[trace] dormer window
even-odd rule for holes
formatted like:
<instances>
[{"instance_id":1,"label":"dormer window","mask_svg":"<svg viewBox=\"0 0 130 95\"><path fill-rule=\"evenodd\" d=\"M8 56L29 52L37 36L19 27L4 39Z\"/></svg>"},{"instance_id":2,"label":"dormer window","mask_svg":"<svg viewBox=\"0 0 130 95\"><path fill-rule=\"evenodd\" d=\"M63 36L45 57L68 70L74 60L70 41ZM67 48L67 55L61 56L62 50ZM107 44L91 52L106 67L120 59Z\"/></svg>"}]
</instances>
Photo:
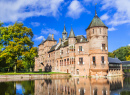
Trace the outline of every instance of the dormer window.
<instances>
[{"instance_id":1,"label":"dormer window","mask_svg":"<svg viewBox=\"0 0 130 95\"><path fill-rule=\"evenodd\" d=\"M79 46L79 51L82 51L82 46Z\"/></svg>"},{"instance_id":2,"label":"dormer window","mask_svg":"<svg viewBox=\"0 0 130 95\"><path fill-rule=\"evenodd\" d=\"M61 54L63 54L63 50L61 50Z\"/></svg>"}]
</instances>

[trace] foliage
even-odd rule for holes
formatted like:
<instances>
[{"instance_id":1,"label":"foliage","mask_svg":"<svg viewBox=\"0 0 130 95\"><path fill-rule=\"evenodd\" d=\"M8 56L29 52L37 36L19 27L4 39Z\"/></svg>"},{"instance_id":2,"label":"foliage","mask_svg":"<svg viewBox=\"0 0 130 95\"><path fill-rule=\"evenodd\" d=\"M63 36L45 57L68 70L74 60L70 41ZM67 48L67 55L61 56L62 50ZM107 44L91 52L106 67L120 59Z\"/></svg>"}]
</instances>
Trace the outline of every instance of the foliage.
<instances>
[{"instance_id":1,"label":"foliage","mask_svg":"<svg viewBox=\"0 0 130 95\"><path fill-rule=\"evenodd\" d=\"M23 52L23 56L22 61L23 59L23 64L24 68L28 69L28 71L31 67L33 70L35 59L33 58L37 56L37 48L36 47L32 47L29 51L25 52Z\"/></svg>"},{"instance_id":2,"label":"foliage","mask_svg":"<svg viewBox=\"0 0 130 95\"><path fill-rule=\"evenodd\" d=\"M34 65L34 58L37 54L36 49L33 45L34 44L32 40L33 36L33 34L32 29L24 26L23 23L17 23L17 22L13 25L11 25L7 27L3 27L1 22L0 25L0 44L1 42L0 47L0 66L11 68L14 67L14 71L16 72L16 67L18 67L18 69L23 68L25 67L22 61L22 57L25 56L29 58L25 60L24 59L24 63L26 60L26 64L30 65L32 69ZM28 57L30 56L31 56L30 58Z\"/></svg>"},{"instance_id":3,"label":"foliage","mask_svg":"<svg viewBox=\"0 0 130 95\"><path fill-rule=\"evenodd\" d=\"M114 53L109 52L108 56L111 57L116 57L120 59L122 61L130 60L130 46L125 46L127 47L122 47L114 51L112 52Z\"/></svg>"}]
</instances>

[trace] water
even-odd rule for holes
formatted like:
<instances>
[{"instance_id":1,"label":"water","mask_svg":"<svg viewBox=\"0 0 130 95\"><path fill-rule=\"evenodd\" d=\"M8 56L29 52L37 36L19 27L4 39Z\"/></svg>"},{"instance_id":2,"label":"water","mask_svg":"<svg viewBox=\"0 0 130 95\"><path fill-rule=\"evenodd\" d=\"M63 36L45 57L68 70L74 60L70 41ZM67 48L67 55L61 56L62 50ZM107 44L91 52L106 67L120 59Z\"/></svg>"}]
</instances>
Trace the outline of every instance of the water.
<instances>
[{"instance_id":1,"label":"water","mask_svg":"<svg viewBox=\"0 0 130 95\"><path fill-rule=\"evenodd\" d=\"M64 79L46 79L22 81L7 82L0 82L0 95L130 95L130 77L114 77L106 79L102 78L98 78L96 79L92 78L80 77L74 77L76 78Z\"/></svg>"}]
</instances>

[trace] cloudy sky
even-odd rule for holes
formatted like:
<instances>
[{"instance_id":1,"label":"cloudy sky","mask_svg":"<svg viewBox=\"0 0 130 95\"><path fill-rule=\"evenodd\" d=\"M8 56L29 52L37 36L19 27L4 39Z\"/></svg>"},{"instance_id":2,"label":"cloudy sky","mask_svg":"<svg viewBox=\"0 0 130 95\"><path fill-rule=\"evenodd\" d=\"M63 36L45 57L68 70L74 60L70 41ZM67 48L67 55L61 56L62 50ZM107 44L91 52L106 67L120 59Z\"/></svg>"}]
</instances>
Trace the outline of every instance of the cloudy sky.
<instances>
[{"instance_id":1,"label":"cloudy sky","mask_svg":"<svg viewBox=\"0 0 130 95\"><path fill-rule=\"evenodd\" d=\"M6 24L4 25L6 26L11 25L15 23L16 21L24 23L24 25L30 28L31 27L34 34L33 42L34 40L34 46L38 46L42 40L42 39L47 38L48 34L54 34L55 39L57 40L63 36L61 35L63 30L64 24L65 23L68 34L69 35L71 27L71 24L74 31L75 35L86 35L85 29L88 27L95 14L95 3L97 3L97 13L98 15L108 28L108 48L110 52L122 46L125 46L130 45L130 0L0 0L0 21Z\"/></svg>"}]
</instances>

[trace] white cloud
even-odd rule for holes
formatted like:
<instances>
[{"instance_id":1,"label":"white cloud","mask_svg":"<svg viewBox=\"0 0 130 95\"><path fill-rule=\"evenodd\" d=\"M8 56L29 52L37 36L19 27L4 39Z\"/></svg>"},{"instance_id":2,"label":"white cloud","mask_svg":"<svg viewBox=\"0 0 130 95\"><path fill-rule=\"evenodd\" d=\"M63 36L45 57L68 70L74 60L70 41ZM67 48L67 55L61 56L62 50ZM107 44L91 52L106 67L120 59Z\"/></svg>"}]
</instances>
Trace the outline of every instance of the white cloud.
<instances>
[{"instance_id":1,"label":"white cloud","mask_svg":"<svg viewBox=\"0 0 130 95\"><path fill-rule=\"evenodd\" d=\"M38 36L40 37L36 37L33 39L38 41L39 40L45 39L44 36Z\"/></svg>"},{"instance_id":2,"label":"white cloud","mask_svg":"<svg viewBox=\"0 0 130 95\"><path fill-rule=\"evenodd\" d=\"M107 30L109 31L113 31L118 30L113 27L112 27Z\"/></svg>"},{"instance_id":3,"label":"white cloud","mask_svg":"<svg viewBox=\"0 0 130 95\"><path fill-rule=\"evenodd\" d=\"M106 13L100 17L102 21L103 20L108 20L109 18L108 14Z\"/></svg>"},{"instance_id":4,"label":"white cloud","mask_svg":"<svg viewBox=\"0 0 130 95\"><path fill-rule=\"evenodd\" d=\"M40 24L39 22L31 22L31 24L33 27L37 27L41 25Z\"/></svg>"},{"instance_id":5,"label":"white cloud","mask_svg":"<svg viewBox=\"0 0 130 95\"><path fill-rule=\"evenodd\" d=\"M81 14L81 13L85 11L85 9L81 4L79 1L75 0L71 2L68 8L67 16L70 17L74 18L75 19L79 18Z\"/></svg>"},{"instance_id":6,"label":"white cloud","mask_svg":"<svg viewBox=\"0 0 130 95\"><path fill-rule=\"evenodd\" d=\"M130 23L130 5L129 7L130 3L130 0L103 0L102 2L103 6L102 6L101 10L111 10L112 13L115 13L111 15L110 19L111 18L110 20L107 20L109 26L110 25L115 26L123 24Z\"/></svg>"},{"instance_id":7,"label":"white cloud","mask_svg":"<svg viewBox=\"0 0 130 95\"><path fill-rule=\"evenodd\" d=\"M0 0L0 20L3 22L14 22L19 20L23 20L29 17L36 16L52 16L56 17L59 13L59 8L62 2L63 4L64 0Z\"/></svg>"},{"instance_id":8,"label":"white cloud","mask_svg":"<svg viewBox=\"0 0 130 95\"><path fill-rule=\"evenodd\" d=\"M130 44L127 45L130 46Z\"/></svg>"},{"instance_id":9,"label":"white cloud","mask_svg":"<svg viewBox=\"0 0 130 95\"><path fill-rule=\"evenodd\" d=\"M58 35L59 33L60 32L54 29L48 28L46 29L42 29L41 33L44 34L53 34Z\"/></svg>"}]
</instances>

